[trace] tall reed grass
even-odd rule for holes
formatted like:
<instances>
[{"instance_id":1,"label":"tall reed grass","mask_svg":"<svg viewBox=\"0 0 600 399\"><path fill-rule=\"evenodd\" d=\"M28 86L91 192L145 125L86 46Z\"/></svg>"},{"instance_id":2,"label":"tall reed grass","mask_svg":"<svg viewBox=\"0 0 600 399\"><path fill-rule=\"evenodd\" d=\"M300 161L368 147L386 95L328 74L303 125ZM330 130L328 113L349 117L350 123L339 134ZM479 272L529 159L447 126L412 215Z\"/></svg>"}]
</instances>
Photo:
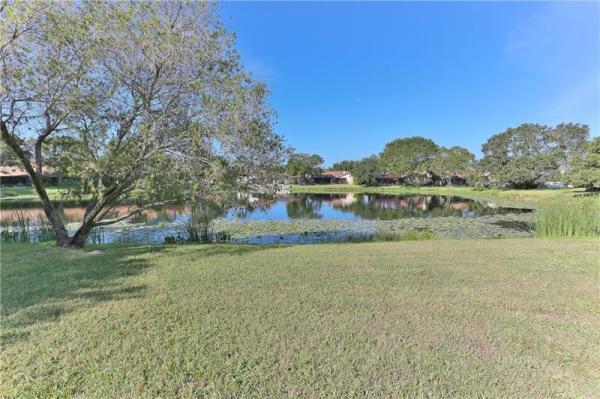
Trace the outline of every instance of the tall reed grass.
<instances>
[{"instance_id":1,"label":"tall reed grass","mask_svg":"<svg viewBox=\"0 0 600 399\"><path fill-rule=\"evenodd\" d=\"M43 216L33 217L21 210L16 210L8 217L0 222L0 242L32 242L51 241L57 239L54 231L48 221Z\"/></svg>"},{"instance_id":2,"label":"tall reed grass","mask_svg":"<svg viewBox=\"0 0 600 399\"><path fill-rule=\"evenodd\" d=\"M597 196L593 197L581 197L556 199L544 206L541 206L536 212L536 218L535 227L536 235L540 237L556 238L565 237L600 237L600 197Z\"/></svg>"}]
</instances>

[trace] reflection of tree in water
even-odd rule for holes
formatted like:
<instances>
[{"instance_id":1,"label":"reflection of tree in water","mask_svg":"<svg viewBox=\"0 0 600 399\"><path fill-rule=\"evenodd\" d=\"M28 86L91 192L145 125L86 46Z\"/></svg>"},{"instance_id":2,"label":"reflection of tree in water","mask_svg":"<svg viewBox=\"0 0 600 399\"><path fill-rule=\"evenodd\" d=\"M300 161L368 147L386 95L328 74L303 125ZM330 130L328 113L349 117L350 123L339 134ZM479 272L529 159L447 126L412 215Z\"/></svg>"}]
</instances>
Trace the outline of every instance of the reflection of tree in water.
<instances>
[{"instance_id":1,"label":"reflection of tree in water","mask_svg":"<svg viewBox=\"0 0 600 399\"><path fill-rule=\"evenodd\" d=\"M383 196L377 195L357 194L357 201L349 204L341 204L331 203L334 208L343 212L349 212L366 219L380 219L384 220L413 217L418 217L477 216L485 214L505 213L507 210L500 208L488 208L483 204L477 201L457 197L443 196L420 195L404 196Z\"/></svg>"},{"instance_id":2,"label":"reflection of tree in water","mask_svg":"<svg viewBox=\"0 0 600 399\"><path fill-rule=\"evenodd\" d=\"M286 205L287 210L287 214L290 219L319 219L322 217L319 211L322 205L323 199L316 196L311 196L301 195L289 200Z\"/></svg>"},{"instance_id":3,"label":"reflection of tree in water","mask_svg":"<svg viewBox=\"0 0 600 399\"><path fill-rule=\"evenodd\" d=\"M273 196L264 197L256 198L252 201L246 201L241 203L236 207L230 210L232 216L239 219L243 219L255 212L258 211L266 212L271 208L277 203L277 198Z\"/></svg>"}]
</instances>

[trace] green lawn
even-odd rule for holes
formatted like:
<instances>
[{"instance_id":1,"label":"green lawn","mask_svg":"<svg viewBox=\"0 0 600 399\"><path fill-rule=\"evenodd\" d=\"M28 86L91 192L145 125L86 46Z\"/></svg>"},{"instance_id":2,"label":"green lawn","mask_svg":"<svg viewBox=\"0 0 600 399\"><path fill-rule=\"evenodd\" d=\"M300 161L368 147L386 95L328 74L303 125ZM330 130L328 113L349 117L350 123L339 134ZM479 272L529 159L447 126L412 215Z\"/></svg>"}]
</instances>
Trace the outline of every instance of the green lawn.
<instances>
[{"instance_id":1,"label":"green lawn","mask_svg":"<svg viewBox=\"0 0 600 399\"><path fill-rule=\"evenodd\" d=\"M25 202L39 202L39 198L35 190L32 186L9 186L0 188L0 200L2 203ZM75 200L79 198L68 197L65 187L55 186L51 186L46 188L50 200Z\"/></svg>"},{"instance_id":2,"label":"green lawn","mask_svg":"<svg viewBox=\"0 0 600 399\"><path fill-rule=\"evenodd\" d=\"M291 185L289 190L293 193L345 193L349 192L366 193L397 194L397 195L412 194L452 195L475 199L494 201L502 205L522 207L530 207L534 208L544 203L548 203L556 199L565 198L571 198L576 195L584 193L585 189L524 189L520 190L512 189L505 190L495 189L477 189L470 187L451 186L439 187L384 186L376 186L372 187L366 186L338 184L332 185Z\"/></svg>"},{"instance_id":3,"label":"green lawn","mask_svg":"<svg viewBox=\"0 0 600 399\"><path fill-rule=\"evenodd\" d=\"M91 247L84 251L63 250L44 243L2 245L2 349L0 397L41 397L375 397L597 397L600 390L600 240L552 240L522 239L514 240L440 241L315 245L280 247L219 245L213 246L155 246Z\"/></svg>"}]
</instances>

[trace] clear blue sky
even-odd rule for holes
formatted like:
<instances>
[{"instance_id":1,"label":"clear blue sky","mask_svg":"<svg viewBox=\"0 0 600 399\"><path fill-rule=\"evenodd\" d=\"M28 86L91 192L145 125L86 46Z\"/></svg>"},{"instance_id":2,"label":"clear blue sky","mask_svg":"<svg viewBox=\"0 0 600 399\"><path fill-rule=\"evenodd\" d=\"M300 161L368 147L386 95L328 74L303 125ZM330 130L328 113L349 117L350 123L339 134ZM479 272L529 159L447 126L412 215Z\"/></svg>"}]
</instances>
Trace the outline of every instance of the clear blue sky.
<instances>
[{"instance_id":1,"label":"clear blue sky","mask_svg":"<svg viewBox=\"0 0 600 399\"><path fill-rule=\"evenodd\" d=\"M321 154L328 165L343 159L356 159L380 152L385 144L395 138L419 135L430 138L444 146L460 145L468 148L479 157L481 145L491 135L526 122L551 124L567 121L589 124L595 137L600 127L600 3L470 3L266 2L224 2L218 8L226 25L237 33L239 50L244 64L259 79L266 81L272 93L270 102L278 113L277 129L297 151Z\"/></svg>"}]
</instances>

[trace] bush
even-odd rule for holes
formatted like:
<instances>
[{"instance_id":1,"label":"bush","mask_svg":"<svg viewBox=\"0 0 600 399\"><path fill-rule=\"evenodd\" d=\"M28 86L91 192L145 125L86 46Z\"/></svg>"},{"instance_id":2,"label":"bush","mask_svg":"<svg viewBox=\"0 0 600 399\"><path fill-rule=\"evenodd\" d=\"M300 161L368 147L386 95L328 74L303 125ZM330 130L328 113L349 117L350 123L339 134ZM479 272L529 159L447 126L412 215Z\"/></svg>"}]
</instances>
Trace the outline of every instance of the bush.
<instances>
[{"instance_id":1,"label":"bush","mask_svg":"<svg viewBox=\"0 0 600 399\"><path fill-rule=\"evenodd\" d=\"M576 198L555 200L548 205L541 207L536 213L536 220L535 227L536 235L540 237L600 237L600 197L594 197L590 198Z\"/></svg>"}]
</instances>

